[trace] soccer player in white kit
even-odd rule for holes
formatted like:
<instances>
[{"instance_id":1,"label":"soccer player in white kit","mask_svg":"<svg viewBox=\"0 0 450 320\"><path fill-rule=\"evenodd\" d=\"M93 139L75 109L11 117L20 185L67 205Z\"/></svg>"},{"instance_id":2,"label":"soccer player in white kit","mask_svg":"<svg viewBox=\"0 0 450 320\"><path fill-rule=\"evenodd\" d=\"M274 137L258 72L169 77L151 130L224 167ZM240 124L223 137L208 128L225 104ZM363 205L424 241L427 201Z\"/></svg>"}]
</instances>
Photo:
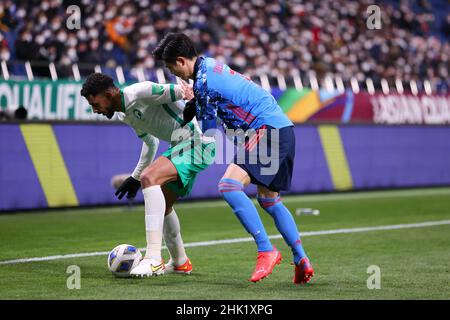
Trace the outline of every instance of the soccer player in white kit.
<instances>
[{"instance_id":1,"label":"soccer player in white kit","mask_svg":"<svg viewBox=\"0 0 450 320\"><path fill-rule=\"evenodd\" d=\"M144 276L161 275L165 272L188 273L192 272L192 264L186 254L180 232L180 224L173 205L176 200L190 193L197 174L214 161L215 147L214 139L203 135L199 126L195 119L187 124L183 121L184 99L190 100L193 95L188 85L183 82L179 85L171 84L159 84L148 81L137 83L121 89L115 86L112 77L99 73L89 75L82 87L81 93L89 102L95 113L101 114L110 119L117 113L117 118L131 126L143 141L140 159L132 174L118 188L116 194L121 199L126 193L128 198L133 198L141 185L145 203L145 221L147 246L145 257L130 273L135 276ZM169 142L171 147L153 162L159 143L159 139ZM165 265L161 255L161 248L163 235L170 254L170 261Z\"/></svg>"}]
</instances>

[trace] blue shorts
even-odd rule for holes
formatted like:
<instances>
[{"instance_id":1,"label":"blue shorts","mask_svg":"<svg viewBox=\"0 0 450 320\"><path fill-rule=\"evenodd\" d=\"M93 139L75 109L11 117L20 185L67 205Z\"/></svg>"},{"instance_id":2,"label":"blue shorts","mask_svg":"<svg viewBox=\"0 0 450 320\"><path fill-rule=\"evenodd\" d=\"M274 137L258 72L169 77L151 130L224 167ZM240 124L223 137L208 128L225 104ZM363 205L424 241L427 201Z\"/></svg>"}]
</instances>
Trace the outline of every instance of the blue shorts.
<instances>
[{"instance_id":1,"label":"blue shorts","mask_svg":"<svg viewBox=\"0 0 450 320\"><path fill-rule=\"evenodd\" d=\"M269 190L277 192L290 189L295 155L295 134L292 126L277 129L266 125L255 131L247 134L245 138L245 142L240 145L236 154L233 159L233 163L239 166L249 174L252 184L266 186Z\"/></svg>"}]
</instances>

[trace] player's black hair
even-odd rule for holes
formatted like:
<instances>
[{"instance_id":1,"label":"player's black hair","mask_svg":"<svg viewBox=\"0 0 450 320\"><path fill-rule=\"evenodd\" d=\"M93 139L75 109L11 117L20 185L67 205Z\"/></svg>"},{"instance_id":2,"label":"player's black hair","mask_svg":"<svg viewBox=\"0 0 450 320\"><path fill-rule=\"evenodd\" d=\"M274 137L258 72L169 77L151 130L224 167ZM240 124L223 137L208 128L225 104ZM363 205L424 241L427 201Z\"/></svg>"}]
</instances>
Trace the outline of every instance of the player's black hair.
<instances>
[{"instance_id":1,"label":"player's black hair","mask_svg":"<svg viewBox=\"0 0 450 320\"><path fill-rule=\"evenodd\" d=\"M109 76L101 73L91 73L87 78L82 87L81 92L81 96L87 98L91 95L96 95L103 92L111 87L115 87L113 79Z\"/></svg>"},{"instance_id":2,"label":"player's black hair","mask_svg":"<svg viewBox=\"0 0 450 320\"><path fill-rule=\"evenodd\" d=\"M158 44L156 48L152 52L153 56L158 60L162 60L166 62L173 63L175 62L177 57L184 57L189 59L193 58L197 56L197 51L191 39L186 35L182 33L168 33Z\"/></svg>"}]
</instances>

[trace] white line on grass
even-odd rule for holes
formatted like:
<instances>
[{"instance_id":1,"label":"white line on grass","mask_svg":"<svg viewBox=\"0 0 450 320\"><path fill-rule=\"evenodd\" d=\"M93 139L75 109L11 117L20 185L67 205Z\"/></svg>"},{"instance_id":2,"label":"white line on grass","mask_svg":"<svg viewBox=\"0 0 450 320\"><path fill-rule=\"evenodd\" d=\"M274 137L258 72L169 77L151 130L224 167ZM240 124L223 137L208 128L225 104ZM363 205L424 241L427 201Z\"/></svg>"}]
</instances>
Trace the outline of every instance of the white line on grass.
<instances>
[{"instance_id":1,"label":"white line on grass","mask_svg":"<svg viewBox=\"0 0 450 320\"><path fill-rule=\"evenodd\" d=\"M419 223L390 225L368 227L352 228L342 229L326 230L307 232L301 232L302 237L311 236L355 233L375 231L388 230L394 230L410 228L418 228L445 225L450 225L450 220L441 220L439 221L431 221ZM83 257L106 255L110 252L105 251L101 252L80 253L74 254L58 255L43 257L26 258L20 259L0 261L0 265L14 264L41 261L47 261ZM254 241L253 237L248 237L244 238L239 238L219 240L188 243L185 244L185 247L192 247L211 246L215 245L248 242ZM273 235L268 237L271 239L279 239L283 237L280 235ZM145 249L141 249L140 250L145 251Z\"/></svg>"}]
</instances>

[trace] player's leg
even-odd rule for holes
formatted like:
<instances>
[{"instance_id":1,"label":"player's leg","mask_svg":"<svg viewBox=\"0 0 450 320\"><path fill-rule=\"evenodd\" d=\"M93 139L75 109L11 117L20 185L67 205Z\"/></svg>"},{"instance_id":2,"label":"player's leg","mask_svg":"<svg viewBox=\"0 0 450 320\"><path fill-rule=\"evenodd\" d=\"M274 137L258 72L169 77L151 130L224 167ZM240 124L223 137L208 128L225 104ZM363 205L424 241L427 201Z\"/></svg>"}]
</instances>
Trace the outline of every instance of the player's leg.
<instances>
[{"instance_id":1,"label":"player's leg","mask_svg":"<svg viewBox=\"0 0 450 320\"><path fill-rule=\"evenodd\" d=\"M145 222L147 247L144 259L131 271L131 275L140 276L160 275L164 273L164 264L161 255L161 251L163 232L164 217L166 209L166 201L161 186L166 183L177 179L178 174L172 163L166 157L159 157L141 173L141 182L145 205Z\"/></svg>"},{"instance_id":2,"label":"player's leg","mask_svg":"<svg viewBox=\"0 0 450 320\"><path fill-rule=\"evenodd\" d=\"M166 213L166 217L164 221L164 238L172 257L166 265L166 271L185 274L189 274L192 270L192 264L185 252L180 232L180 228L178 218L175 212L171 207L177 198L188 196L191 191L197 175L213 162L215 154L215 147L214 143L204 143L195 141L200 143L191 143L194 142L190 140L178 144L168 149L163 156L170 160L178 173L177 179L164 185L163 190L167 200Z\"/></svg>"},{"instance_id":3,"label":"player's leg","mask_svg":"<svg viewBox=\"0 0 450 320\"><path fill-rule=\"evenodd\" d=\"M258 183L258 201L262 208L272 216L278 229L286 242L292 250L294 257L294 262L296 266L296 270L294 278L294 283L308 282L313 275L313 271L302 245L299 232L293 216L283 204L279 195L279 190L289 190L293 171L295 152L295 135L291 126L279 129L271 129L268 138L272 152L272 159L277 159L278 165L269 183Z\"/></svg>"},{"instance_id":4,"label":"player's leg","mask_svg":"<svg viewBox=\"0 0 450 320\"><path fill-rule=\"evenodd\" d=\"M296 271L294 279L294 283L308 282L313 275L313 270L311 265L302 245L300 234L292 215L288 209L284 205L281 200L279 193L270 190L264 186L258 185L257 198L259 203L264 210L269 213L274 220L276 226L285 241L292 250L294 258L294 263L296 266Z\"/></svg>"},{"instance_id":5,"label":"player's leg","mask_svg":"<svg viewBox=\"0 0 450 320\"><path fill-rule=\"evenodd\" d=\"M219 183L219 191L233 210L237 217L248 233L249 233L254 237L258 251L270 251L274 249L268 238L264 227L259 215L253 203L243 190L250 182L250 178L245 170L235 164L230 164Z\"/></svg>"},{"instance_id":6,"label":"player's leg","mask_svg":"<svg viewBox=\"0 0 450 320\"><path fill-rule=\"evenodd\" d=\"M160 186L165 184L169 182L177 180L178 176L178 172L173 164L168 158L164 156L160 156L154 161L146 168L144 170L141 175L141 183L143 188L145 188L157 185Z\"/></svg>"},{"instance_id":7,"label":"player's leg","mask_svg":"<svg viewBox=\"0 0 450 320\"><path fill-rule=\"evenodd\" d=\"M289 211L284 205L281 200L279 192L271 191L266 187L258 184L257 189L257 199L260 205L273 219L277 228L292 251L294 256L294 263L298 264L301 259L306 256L305 252L302 246L298 230L294 219Z\"/></svg>"},{"instance_id":8,"label":"player's leg","mask_svg":"<svg viewBox=\"0 0 450 320\"><path fill-rule=\"evenodd\" d=\"M250 280L254 282L261 280L271 273L273 268L281 259L281 255L272 245L268 237L263 224L255 206L248 196L243 191L244 187L250 183L250 178L247 172L242 168L235 164L230 164L219 184L219 190L227 203L228 203L237 217L248 233L252 235L256 243L258 251L258 256L255 270Z\"/></svg>"},{"instance_id":9,"label":"player's leg","mask_svg":"<svg viewBox=\"0 0 450 320\"><path fill-rule=\"evenodd\" d=\"M186 254L182 238L180 225L178 217L172 205L177 201L178 195L172 191L166 186L162 187L166 203L166 209L163 228L164 239L170 255L170 258L168 262L165 266L165 272L171 272L187 274L191 273L192 269L192 264Z\"/></svg>"}]
</instances>

